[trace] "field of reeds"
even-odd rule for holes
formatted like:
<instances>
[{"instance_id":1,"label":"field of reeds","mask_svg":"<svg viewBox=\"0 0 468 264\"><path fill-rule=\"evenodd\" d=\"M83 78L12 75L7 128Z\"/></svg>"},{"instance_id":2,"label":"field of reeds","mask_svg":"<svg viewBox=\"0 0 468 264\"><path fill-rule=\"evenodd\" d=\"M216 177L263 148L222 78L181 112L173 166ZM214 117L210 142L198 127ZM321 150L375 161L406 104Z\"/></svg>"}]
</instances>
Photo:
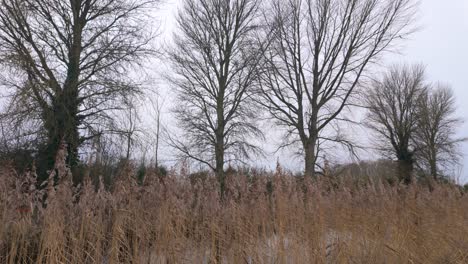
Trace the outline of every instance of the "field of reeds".
<instances>
[{"instance_id":1,"label":"field of reeds","mask_svg":"<svg viewBox=\"0 0 468 264\"><path fill-rule=\"evenodd\" d=\"M166 176L148 169L142 183L136 180L137 170L130 165L121 170L114 185L107 189L102 182L93 182L88 174L82 186L72 186L70 172L64 167L58 167L50 176L58 183L42 188L36 187L34 171L19 175L8 164L0 168L0 263L468 263L468 195L454 185L435 185L430 189L419 184L408 185L392 184L378 177L368 177L347 181L345 176L324 176L314 179L294 176L278 167L276 172L266 173L252 170L232 171L227 176L227 193L224 199L220 199L216 179L208 174L190 174L184 171L170 171Z\"/></svg>"}]
</instances>

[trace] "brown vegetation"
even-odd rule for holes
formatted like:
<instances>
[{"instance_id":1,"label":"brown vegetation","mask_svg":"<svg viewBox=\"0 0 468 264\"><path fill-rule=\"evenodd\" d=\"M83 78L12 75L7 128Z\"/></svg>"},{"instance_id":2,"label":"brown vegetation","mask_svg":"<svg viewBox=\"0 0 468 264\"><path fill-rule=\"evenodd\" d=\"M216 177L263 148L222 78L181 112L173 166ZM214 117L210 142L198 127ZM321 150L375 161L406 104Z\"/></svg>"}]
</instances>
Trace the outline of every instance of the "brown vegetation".
<instances>
[{"instance_id":1,"label":"brown vegetation","mask_svg":"<svg viewBox=\"0 0 468 264\"><path fill-rule=\"evenodd\" d=\"M358 170L345 170L341 176L324 176L318 179L305 178L291 175L278 167L274 174L249 170L226 173L226 198L220 200L218 183L213 175L192 176L184 170L179 173L172 171L165 177L149 171L140 186L134 179L137 172L129 165L109 191L100 183L96 191L88 176L81 188L74 188L70 183L70 175L63 167L56 170L59 184L41 191L35 188L34 173L20 176L7 166L2 166L0 174L0 215L2 223L0 230L0 262L5 263L467 263L468 253L468 196L455 185L438 185L431 191L422 185L406 185L390 184L367 167L358 178L350 177L349 172ZM41 198L47 192L47 207L43 207Z\"/></svg>"}]
</instances>

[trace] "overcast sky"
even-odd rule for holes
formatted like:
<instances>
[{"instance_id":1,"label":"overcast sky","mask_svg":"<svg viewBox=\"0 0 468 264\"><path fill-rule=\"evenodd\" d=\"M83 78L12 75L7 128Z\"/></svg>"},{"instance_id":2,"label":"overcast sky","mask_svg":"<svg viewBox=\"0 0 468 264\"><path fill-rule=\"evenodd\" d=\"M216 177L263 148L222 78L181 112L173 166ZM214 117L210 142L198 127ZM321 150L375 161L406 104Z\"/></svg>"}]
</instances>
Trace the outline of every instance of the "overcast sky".
<instances>
[{"instance_id":1,"label":"overcast sky","mask_svg":"<svg viewBox=\"0 0 468 264\"><path fill-rule=\"evenodd\" d=\"M421 0L419 16L417 22L421 29L412 36L410 40L406 41L398 52L402 55L393 55L385 59L386 62L417 63L425 64L429 81L450 84L454 89L457 99L458 116L467 121L457 131L461 137L468 137L468 68L466 64L468 60L468 0L453 0L449 1L433 0ZM182 0L166 0L165 4L160 11L162 38L166 44L170 41L174 27L174 19L177 9ZM464 154L463 169L461 173L462 181L468 182L468 143L462 146ZM278 157L282 160L290 157L290 153L272 155L260 163L272 165ZM293 168L297 166L301 166L302 162L297 162L287 167ZM271 145L271 141L266 143Z\"/></svg>"},{"instance_id":2,"label":"overcast sky","mask_svg":"<svg viewBox=\"0 0 468 264\"><path fill-rule=\"evenodd\" d=\"M438 81L450 84L454 89L457 99L457 103L458 115L466 121L458 132L461 137L468 137L468 69L467 65L468 61L468 0L452 0L448 1L436 0L421 0L420 16L419 23L423 28L413 36L412 40L408 41L404 50L404 56L400 59L403 61L424 63L427 67L427 77L432 81ZM468 144L463 144L464 160L464 168L462 175L464 182L468 181Z\"/></svg>"}]
</instances>

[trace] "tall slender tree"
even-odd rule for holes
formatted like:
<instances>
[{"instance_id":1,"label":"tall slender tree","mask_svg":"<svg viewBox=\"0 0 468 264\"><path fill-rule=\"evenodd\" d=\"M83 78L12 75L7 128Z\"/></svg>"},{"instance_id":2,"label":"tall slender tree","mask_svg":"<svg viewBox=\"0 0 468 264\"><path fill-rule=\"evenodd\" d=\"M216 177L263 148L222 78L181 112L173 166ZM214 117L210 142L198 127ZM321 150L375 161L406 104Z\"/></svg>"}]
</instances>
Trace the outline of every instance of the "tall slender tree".
<instances>
[{"instance_id":1,"label":"tall slender tree","mask_svg":"<svg viewBox=\"0 0 468 264\"><path fill-rule=\"evenodd\" d=\"M261 71L261 92L263 97L260 101L279 125L286 127L288 132L287 137L290 143L299 142L304 152L305 175L314 176L321 151L327 142L345 142L340 135L330 135L326 133L334 123L341 118L343 110L351 105L350 100L363 80L370 65L377 60L383 52L389 50L396 39L405 37L412 32L411 24L415 10L415 3L411 0L293 0L288 1L272 0L271 13L264 14L267 27L268 45L264 45L264 60Z\"/></svg>"},{"instance_id":2,"label":"tall slender tree","mask_svg":"<svg viewBox=\"0 0 468 264\"><path fill-rule=\"evenodd\" d=\"M249 139L253 136L261 136L261 132L255 124L255 114L252 102L253 87L256 77L256 66L260 57L256 46L255 33L257 26L256 21L259 4L258 0L185 0L184 5L177 18L178 31L175 35L175 44L173 50L169 53L175 75L170 79L178 91L178 103L175 110L184 139L172 139L172 143L184 156L199 162L211 168L216 174L219 181L221 194L224 195L225 185L224 167L226 162L248 157L250 152L259 149L253 144L249 143Z\"/></svg>"},{"instance_id":3,"label":"tall slender tree","mask_svg":"<svg viewBox=\"0 0 468 264\"><path fill-rule=\"evenodd\" d=\"M414 140L418 150L416 154L420 167L424 170L436 181L448 175L446 172L452 166L458 164L461 155L459 149L459 144L468 139L456 137L456 128L462 123L462 119L455 117L456 107L455 98L451 87L437 84L418 101L418 113L417 128L414 134Z\"/></svg>"}]
</instances>

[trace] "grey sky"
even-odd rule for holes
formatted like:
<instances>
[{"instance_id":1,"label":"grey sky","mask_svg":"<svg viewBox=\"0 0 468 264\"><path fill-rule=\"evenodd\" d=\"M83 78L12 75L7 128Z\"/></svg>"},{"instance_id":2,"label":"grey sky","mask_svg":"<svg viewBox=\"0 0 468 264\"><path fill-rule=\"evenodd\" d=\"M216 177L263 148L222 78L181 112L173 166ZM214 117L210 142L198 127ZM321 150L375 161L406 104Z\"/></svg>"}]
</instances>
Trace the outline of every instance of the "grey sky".
<instances>
[{"instance_id":1,"label":"grey sky","mask_svg":"<svg viewBox=\"0 0 468 264\"><path fill-rule=\"evenodd\" d=\"M454 89L457 99L458 116L464 119L468 119L468 75L466 64L468 60L468 11L468 0L460 0L443 1L438 0L421 0L419 16L417 22L421 29L413 35L411 39L404 42L401 50L399 50L400 55L393 54L385 59L384 63L394 62L415 63L424 63L427 67L427 76L430 81L450 84ZM166 44L170 41L174 27L174 20L176 12L182 0L167 0L160 13L161 21L162 38ZM290 153L284 153L271 156L259 163L272 167L278 157L289 161ZM463 144L463 151L465 155L463 163L465 169L461 173L462 181L468 182L468 144ZM468 137L468 121L463 126L459 128L458 132L461 137ZM290 168L301 166L302 162L298 161L291 161ZM267 140L266 145L271 145L271 140Z\"/></svg>"},{"instance_id":2,"label":"grey sky","mask_svg":"<svg viewBox=\"0 0 468 264\"><path fill-rule=\"evenodd\" d=\"M466 64L468 61L468 0L453 0L449 1L433 0L422 0L421 3L419 23L423 28L414 35L412 40L408 41L403 52L402 61L413 62L420 62L427 65L427 77L432 81L438 81L449 84L453 87L457 98L458 116L465 120L465 124L459 128L459 136L468 137L468 68ZM463 181L468 181L468 144L463 144L463 151L465 155L463 164L465 169L462 173Z\"/></svg>"}]
</instances>

